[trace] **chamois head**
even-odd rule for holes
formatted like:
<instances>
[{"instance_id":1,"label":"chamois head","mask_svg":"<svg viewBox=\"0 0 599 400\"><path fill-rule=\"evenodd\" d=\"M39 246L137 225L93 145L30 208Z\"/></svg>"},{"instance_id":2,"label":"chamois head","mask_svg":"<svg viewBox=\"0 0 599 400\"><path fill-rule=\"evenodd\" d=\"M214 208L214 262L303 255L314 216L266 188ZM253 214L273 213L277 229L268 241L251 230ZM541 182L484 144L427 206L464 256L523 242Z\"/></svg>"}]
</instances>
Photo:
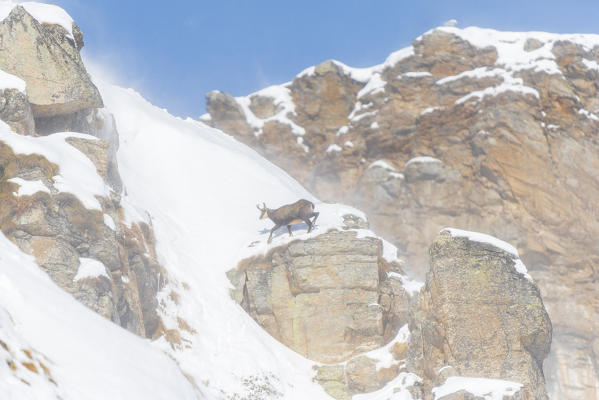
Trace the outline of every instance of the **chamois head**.
<instances>
[{"instance_id":1,"label":"chamois head","mask_svg":"<svg viewBox=\"0 0 599 400\"><path fill-rule=\"evenodd\" d=\"M257 207L261 212L259 219L264 219L268 218L268 210L265 204L264 202L262 209L258 204L256 205Z\"/></svg>"}]
</instances>

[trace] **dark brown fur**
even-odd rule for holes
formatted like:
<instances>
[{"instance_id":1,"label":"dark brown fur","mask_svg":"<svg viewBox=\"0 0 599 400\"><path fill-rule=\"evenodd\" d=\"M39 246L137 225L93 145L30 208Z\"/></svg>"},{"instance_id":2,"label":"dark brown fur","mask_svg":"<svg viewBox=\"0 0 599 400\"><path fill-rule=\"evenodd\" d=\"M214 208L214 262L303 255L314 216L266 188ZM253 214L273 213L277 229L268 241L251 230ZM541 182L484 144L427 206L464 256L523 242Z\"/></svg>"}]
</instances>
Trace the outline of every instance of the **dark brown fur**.
<instances>
[{"instance_id":1,"label":"dark brown fur","mask_svg":"<svg viewBox=\"0 0 599 400\"><path fill-rule=\"evenodd\" d=\"M274 232L279 228L286 225L290 236L292 236L291 225L304 222L308 225L308 233L312 230L319 213L314 211L314 204L308 200L302 199L294 203L282 206L276 209L268 209L264 202L262 209L258 204L257 208L261 211L260 219L269 218L276 224L271 230L268 243L270 243ZM309 218L315 217L312 221Z\"/></svg>"}]
</instances>

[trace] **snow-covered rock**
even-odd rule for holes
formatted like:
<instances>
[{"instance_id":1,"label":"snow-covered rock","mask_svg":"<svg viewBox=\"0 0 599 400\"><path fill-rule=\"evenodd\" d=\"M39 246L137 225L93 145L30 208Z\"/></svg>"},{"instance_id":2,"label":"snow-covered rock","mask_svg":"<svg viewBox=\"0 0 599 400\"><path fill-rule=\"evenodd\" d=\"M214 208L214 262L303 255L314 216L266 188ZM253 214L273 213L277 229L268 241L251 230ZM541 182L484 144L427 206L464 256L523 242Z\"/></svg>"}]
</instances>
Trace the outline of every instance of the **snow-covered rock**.
<instances>
[{"instance_id":1,"label":"snow-covered rock","mask_svg":"<svg viewBox=\"0 0 599 400\"><path fill-rule=\"evenodd\" d=\"M79 54L80 49L75 41L74 30L80 32L66 12L58 7L39 3L25 3L21 5L8 1L2 3L0 11L5 17L0 23L0 35L3 39L3 45L0 51L0 69L23 79L27 84L27 95L35 117L47 117L73 113L83 109L102 107L102 100L97 89L92 83Z\"/></svg>"},{"instance_id":2,"label":"snow-covered rock","mask_svg":"<svg viewBox=\"0 0 599 400\"><path fill-rule=\"evenodd\" d=\"M542 365L549 352L552 335L552 326L537 286L517 268L518 253L512 246L496 238L474 232L467 232L450 228L442 230L430 248L430 266L418 311L411 313L414 317L410 322L412 338L408 350L408 365L416 369L416 373L424 378L424 393L433 393L435 399L440 399L454 391L465 390L480 396L478 389L486 388L488 394L494 391L492 381L466 381L462 378L449 377L445 368L451 368L455 375L471 377L500 379L518 383L506 386L490 399L502 399L501 393L511 387L513 392L520 390L522 398L547 399Z\"/></svg>"}]
</instances>

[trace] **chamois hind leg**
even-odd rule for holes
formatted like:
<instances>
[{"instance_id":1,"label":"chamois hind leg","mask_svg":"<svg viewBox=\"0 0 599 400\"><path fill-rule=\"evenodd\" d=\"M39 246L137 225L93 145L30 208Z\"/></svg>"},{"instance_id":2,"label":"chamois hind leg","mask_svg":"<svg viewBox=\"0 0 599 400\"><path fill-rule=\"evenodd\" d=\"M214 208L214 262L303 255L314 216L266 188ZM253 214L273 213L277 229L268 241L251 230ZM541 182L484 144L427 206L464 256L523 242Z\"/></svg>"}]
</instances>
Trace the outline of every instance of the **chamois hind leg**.
<instances>
[{"instance_id":1,"label":"chamois hind leg","mask_svg":"<svg viewBox=\"0 0 599 400\"><path fill-rule=\"evenodd\" d=\"M273 233L279 228L282 226L280 225L276 225L271 229L270 233L267 243L270 243L271 242Z\"/></svg>"},{"instance_id":2,"label":"chamois hind leg","mask_svg":"<svg viewBox=\"0 0 599 400\"><path fill-rule=\"evenodd\" d=\"M310 233L313 228L313 224L310 220L309 218L305 218L304 221L308 226L307 234L308 233Z\"/></svg>"},{"instance_id":3,"label":"chamois hind leg","mask_svg":"<svg viewBox=\"0 0 599 400\"><path fill-rule=\"evenodd\" d=\"M287 227L289 234L290 238L292 236L291 225L287 225Z\"/></svg>"}]
</instances>

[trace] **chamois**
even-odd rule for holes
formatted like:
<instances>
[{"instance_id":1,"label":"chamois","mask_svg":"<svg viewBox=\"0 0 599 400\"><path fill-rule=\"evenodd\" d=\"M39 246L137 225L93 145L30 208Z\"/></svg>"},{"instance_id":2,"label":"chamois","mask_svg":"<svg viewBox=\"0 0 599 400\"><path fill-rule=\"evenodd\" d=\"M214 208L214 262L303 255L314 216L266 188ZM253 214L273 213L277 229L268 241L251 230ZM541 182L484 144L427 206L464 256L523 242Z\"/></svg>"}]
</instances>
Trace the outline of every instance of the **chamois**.
<instances>
[{"instance_id":1,"label":"chamois","mask_svg":"<svg viewBox=\"0 0 599 400\"><path fill-rule=\"evenodd\" d=\"M273 233L279 228L286 225L290 236L292 236L291 225L305 222L308 226L308 233L311 231L318 216L319 216L319 212L315 212L313 203L304 199L302 199L292 204L285 205L276 209L268 209L264 202L262 209L258 204L257 207L261 212L259 219L269 218L274 222L275 226L271 229L268 243L271 242ZM312 221L309 218L315 217Z\"/></svg>"}]
</instances>

